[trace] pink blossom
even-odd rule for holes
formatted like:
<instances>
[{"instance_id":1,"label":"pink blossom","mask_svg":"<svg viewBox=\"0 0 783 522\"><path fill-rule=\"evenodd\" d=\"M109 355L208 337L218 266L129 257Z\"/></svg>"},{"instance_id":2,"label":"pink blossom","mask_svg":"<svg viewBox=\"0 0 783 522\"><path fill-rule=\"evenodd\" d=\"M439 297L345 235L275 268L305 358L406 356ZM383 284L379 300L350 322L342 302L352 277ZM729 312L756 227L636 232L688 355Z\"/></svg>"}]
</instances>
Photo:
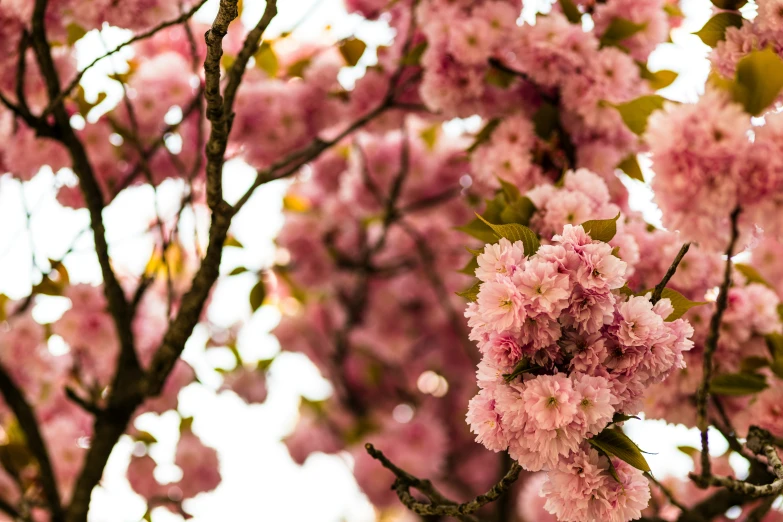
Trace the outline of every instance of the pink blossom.
<instances>
[{"instance_id":1,"label":"pink blossom","mask_svg":"<svg viewBox=\"0 0 783 522\"><path fill-rule=\"evenodd\" d=\"M520 345L516 337L507 333L502 334L492 333L487 341L480 345L480 350L496 363L500 367L514 367L520 359L523 353L523 349Z\"/></svg>"},{"instance_id":2,"label":"pink blossom","mask_svg":"<svg viewBox=\"0 0 783 522\"><path fill-rule=\"evenodd\" d=\"M563 308L567 306L567 301L569 294L569 275L559 273L556 266L535 256L527 265L524 270L514 273L513 280L522 295L526 297L528 310L534 314L548 314L553 318L557 316Z\"/></svg>"},{"instance_id":3,"label":"pink blossom","mask_svg":"<svg viewBox=\"0 0 783 522\"><path fill-rule=\"evenodd\" d=\"M632 296L626 302L622 303L618 306L619 319L618 324L619 329L618 334L618 339L625 344L629 346L642 346L647 344L652 338L654 334L662 325L663 319L652 310L652 306L650 302L646 297L640 296Z\"/></svg>"},{"instance_id":4,"label":"pink blossom","mask_svg":"<svg viewBox=\"0 0 783 522\"><path fill-rule=\"evenodd\" d=\"M509 279L505 278L494 281L488 281L481 286L477 300L482 319L486 322L489 328L495 331L513 330L518 328L525 316L525 312L522 306L522 295L518 288Z\"/></svg>"},{"instance_id":5,"label":"pink blossom","mask_svg":"<svg viewBox=\"0 0 783 522\"><path fill-rule=\"evenodd\" d=\"M266 375L263 370L249 369L243 366L237 368L230 372L224 374L224 381L221 390L231 390L244 401L248 404L258 404L262 403L266 400L267 394Z\"/></svg>"},{"instance_id":6,"label":"pink blossom","mask_svg":"<svg viewBox=\"0 0 783 522\"><path fill-rule=\"evenodd\" d=\"M476 270L476 276L483 281L488 281L495 280L498 274L502 276L512 276L518 270L524 266L525 258L522 243L518 241L512 244L508 239L501 238L498 243L486 245L483 253L477 257L478 268Z\"/></svg>"},{"instance_id":7,"label":"pink blossom","mask_svg":"<svg viewBox=\"0 0 783 522\"><path fill-rule=\"evenodd\" d=\"M502 424L501 417L495 409L495 400L488 390L482 390L469 402L467 417L467 421L471 428L471 432L476 433L476 441L482 444L488 449L495 451L503 451L507 449L508 445L508 441L507 436L504 432Z\"/></svg>"},{"instance_id":8,"label":"pink blossom","mask_svg":"<svg viewBox=\"0 0 783 522\"><path fill-rule=\"evenodd\" d=\"M523 394L524 406L536 427L546 430L552 430L564 427L571 423L577 413L578 394L574 392L572 381L562 374L550 376L544 375L527 382Z\"/></svg>"},{"instance_id":9,"label":"pink blossom","mask_svg":"<svg viewBox=\"0 0 783 522\"><path fill-rule=\"evenodd\" d=\"M201 493L212 491L220 484L221 480L219 461L216 450L206 445L189 429L185 429L181 434L175 456L175 464L182 469L183 477L176 485L180 488L184 499L192 498Z\"/></svg>"},{"instance_id":10,"label":"pink blossom","mask_svg":"<svg viewBox=\"0 0 783 522\"><path fill-rule=\"evenodd\" d=\"M612 393L608 381L602 377L595 377L585 374L577 374L574 380L574 391L582 397L578 404L578 414L581 422L585 427L588 434L595 435L601 432L611 420L615 412L614 405L618 402Z\"/></svg>"},{"instance_id":11,"label":"pink blossom","mask_svg":"<svg viewBox=\"0 0 783 522\"><path fill-rule=\"evenodd\" d=\"M148 501L161 496L164 490L154 477L153 473L157 465L155 461L148 455L138 457L133 455L128 466L127 473L128 482L134 491Z\"/></svg>"}]
</instances>

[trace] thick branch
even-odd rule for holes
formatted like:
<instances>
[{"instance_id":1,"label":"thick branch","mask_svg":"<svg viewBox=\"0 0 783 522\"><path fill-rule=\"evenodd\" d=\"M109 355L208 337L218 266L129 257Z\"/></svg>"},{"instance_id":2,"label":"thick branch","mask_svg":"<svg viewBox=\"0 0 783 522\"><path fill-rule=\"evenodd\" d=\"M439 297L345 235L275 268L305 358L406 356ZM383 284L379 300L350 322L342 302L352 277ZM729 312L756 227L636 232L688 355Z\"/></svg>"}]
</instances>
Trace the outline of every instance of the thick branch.
<instances>
[{"instance_id":1,"label":"thick branch","mask_svg":"<svg viewBox=\"0 0 783 522\"><path fill-rule=\"evenodd\" d=\"M661 299L662 293L668 283L674 275L678 266L690 247L690 243L685 243L683 245L675 258L664 276L658 285L654 289L651 300L652 304L656 304Z\"/></svg>"},{"instance_id":2,"label":"thick branch","mask_svg":"<svg viewBox=\"0 0 783 522\"><path fill-rule=\"evenodd\" d=\"M96 252L101 269L108 306L116 326L121 347L120 366L129 372L139 367L134 348L128 302L112 268L102 215L104 204L103 196L85 149L70 124L70 118L62 102L53 105L53 113L57 138L67 149L71 157L73 169L78 176L82 192L89 211ZM45 27L45 13L47 6L47 0L36 0L33 18L31 39L41 73L45 81L49 100L56 100L60 93L60 80L51 53L50 45L47 39ZM126 383L114 381L113 387L120 388Z\"/></svg>"},{"instance_id":3,"label":"thick branch","mask_svg":"<svg viewBox=\"0 0 783 522\"><path fill-rule=\"evenodd\" d=\"M448 499L438 492L429 480L417 478L393 464L381 451L375 449L373 445L368 443L364 446L369 454L397 477L393 486L402 503L412 511L418 514L428 516L445 516L462 517L473 514L485 505L496 500L506 493L518 478L522 468L518 463L514 462L503 478L485 493L468 502L458 504ZM410 488L415 488L429 497L433 503L427 504L417 501L410 493Z\"/></svg>"}]
</instances>

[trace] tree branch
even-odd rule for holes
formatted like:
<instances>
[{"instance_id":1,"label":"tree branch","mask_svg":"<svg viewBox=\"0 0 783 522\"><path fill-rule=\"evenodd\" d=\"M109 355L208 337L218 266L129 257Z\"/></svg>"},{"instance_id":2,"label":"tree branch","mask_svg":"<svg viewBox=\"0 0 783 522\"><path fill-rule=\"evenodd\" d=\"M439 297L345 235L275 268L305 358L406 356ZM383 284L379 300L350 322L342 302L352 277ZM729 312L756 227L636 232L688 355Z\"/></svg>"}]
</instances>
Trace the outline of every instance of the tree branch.
<instances>
[{"instance_id":1,"label":"tree branch","mask_svg":"<svg viewBox=\"0 0 783 522\"><path fill-rule=\"evenodd\" d=\"M53 112L56 105L63 102L79 84L85 73L101 61L117 53L124 48L149 38L155 35L159 32L165 29L176 25L185 23L205 4L207 0L200 0L191 9L174 19L166 21L144 32L134 36L127 41L121 44L112 50L95 59L77 74L59 94L54 100L52 100L43 112L41 116L43 118Z\"/></svg>"},{"instance_id":2,"label":"tree branch","mask_svg":"<svg viewBox=\"0 0 783 522\"><path fill-rule=\"evenodd\" d=\"M674 275L679 264L690 248L690 243L685 243L683 245L675 258L661 281L655 286L651 300L652 304L656 304L661 299L662 293L668 283Z\"/></svg>"},{"instance_id":3,"label":"tree branch","mask_svg":"<svg viewBox=\"0 0 783 522\"><path fill-rule=\"evenodd\" d=\"M381 451L375 449L373 445L368 443L365 447L369 455L377 460L397 477L392 487L397 494L401 502L410 510L420 515L431 516L452 516L458 518L473 514L485 505L496 500L509 490L513 483L517 480L522 469L518 463L514 462L502 479L485 493L468 502L458 504L445 497L426 479L420 479L412 475L393 464ZM429 497L432 503L427 504L417 501L410 493L410 488L415 488Z\"/></svg>"},{"instance_id":4,"label":"tree branch","mask_svg":"<svg viewBox=\"0 0 783 522\"><path fill-rule=\"evenodd\" d=\"M56 476L53 469L47 448L39 429L33 408L26 400L23 394L2 365L0 365L0 390L7 404L14 414L25 435L26 444L38 462L40 471L40 476L43 492L51 514L53 522L63 521L64 513L61 503L56 481Z\"/></svg>"},{"instance_id":5,"label":"tree branch","mask_svg":"<svg viewBox=\"0 0 783 522\"><path fill-rule=\"evenodd\" d=\"M709 332L705 344L702 382L697 397L697 425L701 432L701 441L702 449L701 453L702 477L709 477L711 473L711 465L709 451L707 405L710 394L710 385L713 369L713 357L717 347L720 331L720 326L723 314L728 306L728 293L731 282L732 257L734 253L735 245L739 235L738 226L738 219L742 209L738 206L731 212L731 237L726 252L726 262L723 280L716 303L716 309L711 319Z\"/></svg>"}]
</instances>

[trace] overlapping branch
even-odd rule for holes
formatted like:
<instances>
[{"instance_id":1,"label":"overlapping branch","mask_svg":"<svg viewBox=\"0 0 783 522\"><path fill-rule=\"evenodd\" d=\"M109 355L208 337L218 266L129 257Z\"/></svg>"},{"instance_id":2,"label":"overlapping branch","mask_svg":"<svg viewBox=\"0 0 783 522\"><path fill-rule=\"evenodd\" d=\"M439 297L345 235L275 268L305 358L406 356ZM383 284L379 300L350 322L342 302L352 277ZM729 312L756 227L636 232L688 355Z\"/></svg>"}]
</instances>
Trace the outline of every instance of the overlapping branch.
<instances>
[{"instance_id":1,"label":"overlapping branch","mask_svg":"<svg viewBox=\"0 0 783 522\"><path fill-rule=\"evenodd\" d=\"M449 499L440 493L429 480L416 477L395 465L379 450L369 443L365 447L369 455L378 460L381 464L395 475L396 479L392 486L402 503L410 510L420 515L427 516L450 516L465 520L474 521L478 519L470 516L486 505L497 500L508 491L520 475L522 468L518 463L514 462L501 480L490 488L487 492L467 502L457 503ZM411 488L418 490L430 499L430 503L424 503L417 500L410 492Z\"/></svg>"}]
</instances>

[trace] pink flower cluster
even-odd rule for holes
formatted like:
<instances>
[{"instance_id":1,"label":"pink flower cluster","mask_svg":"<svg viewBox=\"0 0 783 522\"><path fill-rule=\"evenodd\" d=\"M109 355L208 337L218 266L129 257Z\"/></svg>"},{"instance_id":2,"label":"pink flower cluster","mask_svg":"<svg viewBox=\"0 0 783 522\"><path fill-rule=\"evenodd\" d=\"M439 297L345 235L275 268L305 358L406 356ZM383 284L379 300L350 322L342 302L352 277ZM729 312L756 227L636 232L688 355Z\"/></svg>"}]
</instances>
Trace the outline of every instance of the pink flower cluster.
<instances>
[{"instance_id":1,"label":"pink flower cluster","mask_svg":"<svg viewBox=\"0 0 783 522\"><path fill-rule=\"evenodd\" d=\"M506 451L528 470L549 470L547 509L567 521L600 520L626 521L639 516L650 495L640 472L623 464L619 466L620 485L605 471L609 464L585 442L611 424L614 413L637 414L646 388L665 379L672 371L684 365L682 354L691 348L692 327L684 320L664 321L674 309L667 298L652 306L648 296L626 296L618 291L626 282L627 263L613 255L611 245L591 239L581 226L566 225L561 233L526 259L521 242L512 243L504 239L494 245L488 245L478 259L477 277L482 281L477 299L466 311L472 339L477 342L483 357L478 370L479 394L471 400L467 420L480 443L495 451Z\"/></svg>"},{"instance_id":2,"label":"pink flower cluster","mask_svg":"<svg viewBox=\"0 0 783 522\"><path fill-rule=\"evenodd\" d=\"M562 230L566 224L573 225L596 219L612 219L620 214L621 208L612 197L606 182L598 175L586 169L582 168L574 171L567 171L562 178L562 183L557 186L549 184L541 184L525 194L537 208L530 221L530 227L544 238L548 238ZM618 219L616 224L617 232L609 243L613 247L617 248L615 254L627 263L625 277L630 277L634 272L634 267L639 260L639 248L633 235L627 232L625 219Z\"/></svg>"},{"instance_id":3,"label":"pink flower cluster","mask_svg":"<svg viewBox=\"0 0 783 522\"><path fill-rule=\"evenodd\" d=\"M717 348L714 360L714 370L717 375L739 373L743 368L743 361L749 358L768 360L770 355L764 336L783 331L783 326L778 310L780 300L774 291L760 283L742 284L743 276L737 272L734 277L735 285L728 292L728 306L723 316ZM702 379L702 359L711 316L714 312L714 305L697 307L688 312L687 318L694 328L694 349L685 355L687 367L674 372L666 383L656 386L645 400L645 415L649 418L658 418L692 427L696 425L696 412L693 400ZM744 432L750 424L757 423L756 416L762 417L759 412L748 409L749 403L757 401L750 396L736 397L721 397L723 407L734 420L735 425ZM764 392L758 396L762 410L766 401Z\"/></svg>"},{"instance_id":4,"label":"pink flower cluster","mask_svg":"<svg viewBox=\"0 0 783 522\"><path fill-rule=\"evenodd\" d=\"M663 212L664 223L668 228L680 231L687 240L697 241L705 248L724 250L729 240L731 210L738 206L743 207L742 230L747 238L754 224L777 235L781 231L778 216L783 186L783 163L780 158L783 147L780 128L783 117L777 114L768 115L766 125L752 128L750 118L740 105L733 103L723 91L710 89L694 104L670 105L650 117L646 136L652 153L656 175L653 181L656 201Z\"/></svg>"}]
</instances>

